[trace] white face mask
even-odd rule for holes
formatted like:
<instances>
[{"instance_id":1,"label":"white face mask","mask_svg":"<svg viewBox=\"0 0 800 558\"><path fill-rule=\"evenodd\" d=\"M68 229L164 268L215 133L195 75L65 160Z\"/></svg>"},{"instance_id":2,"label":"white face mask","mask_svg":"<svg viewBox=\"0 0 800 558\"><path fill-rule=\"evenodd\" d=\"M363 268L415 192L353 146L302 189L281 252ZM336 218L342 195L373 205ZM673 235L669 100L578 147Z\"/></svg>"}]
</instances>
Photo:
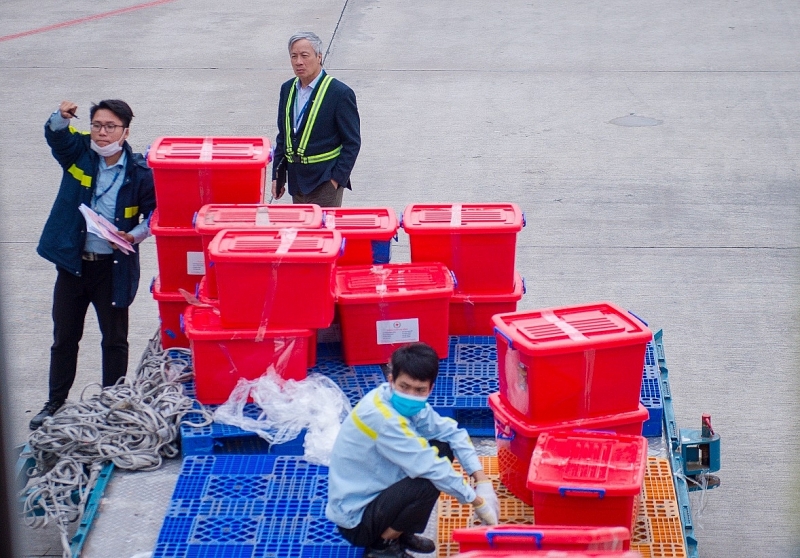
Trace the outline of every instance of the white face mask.
<instances>
[{"instance_id":1,"label":"white face mask","mask_svg":"<svg viewBox=\"0 0 800 558\"><path fill-rule=\"evenodd\" d=\"M103 157L110 157L115 155L122 150L122 142L124 141L124 137L117 142L113 142L108 144L104 146L100 146L92 139L90 143L91 149Z\"/></svg>"}]
</instances>

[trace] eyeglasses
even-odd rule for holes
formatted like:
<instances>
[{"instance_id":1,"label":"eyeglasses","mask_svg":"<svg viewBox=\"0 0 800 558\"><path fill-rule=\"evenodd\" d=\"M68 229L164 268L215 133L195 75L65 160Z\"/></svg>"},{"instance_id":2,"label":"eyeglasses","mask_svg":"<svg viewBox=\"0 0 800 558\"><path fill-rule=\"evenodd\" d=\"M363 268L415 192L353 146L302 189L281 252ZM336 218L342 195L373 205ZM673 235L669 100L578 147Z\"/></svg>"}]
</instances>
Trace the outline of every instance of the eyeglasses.
<instances>
[{"instance_id":1,"label":"eyeglasses","mask_svg":"<svg viewBox=\"0 0 800 558\"><path fill-rule=\"evenodd\" d=\"M94 132L98 132L102 129L105 129L107 133L113 133L118 128L124 128L124 125L119 125L112 123L102 124L95 122L91 123L91 128Z\"/></svg>"}]
</instances>

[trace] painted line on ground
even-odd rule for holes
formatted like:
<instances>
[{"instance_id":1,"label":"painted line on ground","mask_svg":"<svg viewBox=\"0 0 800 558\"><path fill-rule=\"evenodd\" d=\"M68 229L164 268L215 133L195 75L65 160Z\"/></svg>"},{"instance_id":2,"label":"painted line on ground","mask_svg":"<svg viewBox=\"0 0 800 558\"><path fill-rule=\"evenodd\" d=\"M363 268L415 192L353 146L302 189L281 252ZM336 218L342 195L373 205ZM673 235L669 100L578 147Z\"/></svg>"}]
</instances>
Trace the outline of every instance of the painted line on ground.
<instances>
[{"instance_id":1,"label":"painted line on ground","mask_svg":"<svg viewBox=\"0 0 800 558\"><path fill-rule=\"evenodd\" d=\"M10 35L0 36L0 42L7 41L23 37L46 32L79 24L114 16L133 11L165 4L175 0L156 0L124 8L67 21Z\"/></svg>"}]
</instances>

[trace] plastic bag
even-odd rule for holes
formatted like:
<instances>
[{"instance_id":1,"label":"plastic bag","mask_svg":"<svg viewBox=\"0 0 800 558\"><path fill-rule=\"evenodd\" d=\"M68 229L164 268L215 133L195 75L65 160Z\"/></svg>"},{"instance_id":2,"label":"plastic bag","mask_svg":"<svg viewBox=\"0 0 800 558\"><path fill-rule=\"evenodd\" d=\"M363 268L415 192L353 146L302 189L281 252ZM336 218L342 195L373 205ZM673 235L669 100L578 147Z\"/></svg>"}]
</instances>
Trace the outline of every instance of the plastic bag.
<instances>
[{"instance_id":1,"label":"plastic bag","mask_svg":"<svg viewBox=\"0 0 800 558\"><path fill-rule=\"evenodd\" d=\"M236 426L247 431L254 432L271 444L280 444L295 439L305 428L304 457L309 462L324 465L329 465L332 448L342 422L352 410L349 401L339 387L328 377L315 373L300 381L282 379L271 366L268 373L253 381L240 379L227 402L219 407L214 414L215 421ZM244 408L250 396L261 411L257 418L245 416Z\"/></svg>"}]
</instances>

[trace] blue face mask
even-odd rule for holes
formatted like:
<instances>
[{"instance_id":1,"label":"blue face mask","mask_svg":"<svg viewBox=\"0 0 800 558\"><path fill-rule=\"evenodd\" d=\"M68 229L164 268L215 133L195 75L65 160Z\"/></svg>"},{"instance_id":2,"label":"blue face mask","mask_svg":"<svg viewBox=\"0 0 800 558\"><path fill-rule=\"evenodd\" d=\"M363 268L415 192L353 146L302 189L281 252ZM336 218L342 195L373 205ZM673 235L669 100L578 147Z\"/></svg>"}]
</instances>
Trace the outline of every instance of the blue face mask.
<instances>
[{"instance_id":1,"label":"blue face mask","mask_svg":"<svg viewBox=\"0 0 800 558\"><path fill-rule=\"evenodd\" d=\"M392 388L391 403L397 412L406 417L410 417L420 412L425 407L427 400L427 396L424 397L405 394L398 391Z\"/></svg>"}]
</instances>

